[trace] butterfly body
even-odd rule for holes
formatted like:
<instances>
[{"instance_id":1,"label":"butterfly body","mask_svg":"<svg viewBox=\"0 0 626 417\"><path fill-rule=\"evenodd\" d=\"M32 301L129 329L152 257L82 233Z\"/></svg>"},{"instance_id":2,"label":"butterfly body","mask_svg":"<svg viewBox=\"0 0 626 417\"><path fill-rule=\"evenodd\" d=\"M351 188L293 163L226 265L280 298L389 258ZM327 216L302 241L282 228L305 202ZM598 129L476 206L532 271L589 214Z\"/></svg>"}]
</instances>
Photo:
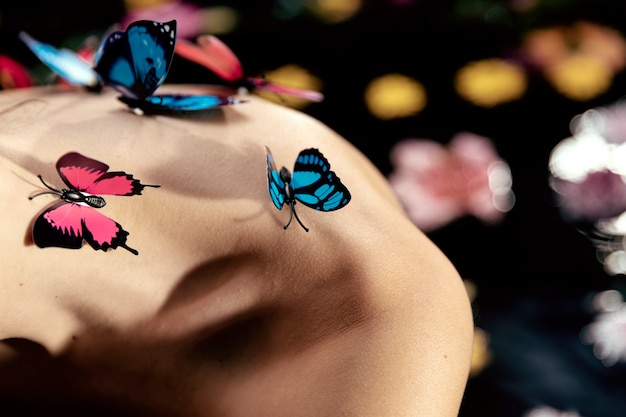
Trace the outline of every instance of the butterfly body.
<instances>
[{"instance_id":1,"label":"butterfly body","mask_svg":"<svg viewBox=\"0 0 626 417\"><path fill-rule=\"evenodd\" d=\"M108 165L74 152L63 155L58 161L56 167L61 178L68 188L59 190L49 185L39 176L40 180L48 190L32 195L30 199L43 194L54 194L60 197L60 201L45 209L36 219L33 225L32 234L34 243L41 248L50 247L59 247L77 249L83 247L83 241L87 242L93 249L107 251L121 246L137 256L137 251L126 244L128 233L121 225L96 210L106 206L106 201L101 195L131 196L140 194L145 187L160 187L156 185L143 185L131 175L124 172L108 172Z\"/></svg>"},{"instance_id":2,"label":"butterfly body","mask_svg":"<svg viewBox=\"0 0 626 417\"><path fill-rule=\"evenodd\" d=\"M278 171L271 151L266 146L268 188L271 200L279 211L286 203L290 208L290 219L283 229L287 229L294 216L305 231L309 230L300 220L294 206L299 202L313 209L326 212L340 209L349 203L351 196L349 191L334 172L330 170L330 165L328 161L320 151L314 148L306 149L300 152L297 158L292 172L284 166Z\"/></svg>"},{"instance_id":3,"label":"butterfly body","mask_svg":"<svg viewBox=\"0 0 626 417\"><path fill-rule=\"evenodd\" d=\"M78 204L83 203L91 207L96 208L101 208L105 206L106 202L104 198L100 196L93 195L89 195L81 192L77 190L69 189L62 189L61 191L60 198L65 201L71 203L76 203Z\"/></svg>"},{"instance_id":4,"label":"butterfly body","mask_svg":"<svg viewBox=\"0 0 626 417\"><path fill-rule=\"evenodd\" d=\"M174 94L154 95L155 91L163 84L169 71L174 54L176 39L176 21L160 22L141 20L130 24L125 31L115 31L105 38L96 61L95 69L104 83L121 93L120 100L139 113L153 114L204 110L242 102L229 96L213 95L196 95Z\"/></svg>"}]
</instances>

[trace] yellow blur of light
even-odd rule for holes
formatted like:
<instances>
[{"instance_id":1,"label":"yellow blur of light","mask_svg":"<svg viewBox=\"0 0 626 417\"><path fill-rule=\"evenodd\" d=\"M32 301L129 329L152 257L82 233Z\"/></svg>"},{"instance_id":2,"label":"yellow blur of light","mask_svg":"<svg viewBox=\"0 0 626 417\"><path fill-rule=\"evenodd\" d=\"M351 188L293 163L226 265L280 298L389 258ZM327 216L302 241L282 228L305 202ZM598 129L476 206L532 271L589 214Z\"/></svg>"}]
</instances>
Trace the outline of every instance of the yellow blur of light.
<instances>
[{"instance_id":1,"label":"yellow blur of light","mask_svg":"<svg viewBox=\"0 0 626 417\"><path fill-rule=\"evenodd\" d=\"M344 21L350 18L360 10L362 6L362 0L313 0L306 3L307 8L315 15L319 18L329 23L336 23Z\"/></svg>"},{"instance_id":2,"label":"yellow blur of light","mask_svg":"<svg viewBox=\"0 0 626 417\"><path fill-rule=\"evenodd\" d=\"M558 92L571 99L582 101L593 98L607 90L610 86L616 73L623 70L626 66L626 41L620 32L610 27L587 21L579 21L567 26L557 26L530 31L525 37L521 47L521 51L526 60L539 69Z\"/></svg>"},{"instance_id":3,"label":"yellow blur of light","mask_svg":"<svg viewBox=\"0 0 626 417\"><path fill-rule=\"evenodd\" d=\"M264 74L265 79L272 83L293 88L304 90L320 91L322 86L321 80L310 73L306 69L294 64L289 64ZM285 94L278 95L274 93L265 91L257 91L256 93L266 99L296 109L302 109L311 103L311 101L298 97Z\"/></svg>"},{"instance_id":4,"label":"yellow blur of light","mask_svg":"<svg viewBox=\"0 0 626 417\"><path fill-rule=\"evenodd\" d=\"M210 33L214 35L226 34L232 32L237 26L239 22L239 16L237 11L231 7L223 6L216 6L212 7L204 8L198 10L202 24L200 31L202 33Z\"/></svg>"},{"instance_id":5,"label":"yellow blur of light","mask_svg":"<svg viewBox=\"0 0 626 417\"><path fill-rule=\"evenodd\" d=\"M491 352L489 349L489 339L487 333L482 329L475 326L474 329L473 348L470 369L470 377L473 377L477 375L487 366L491 359ZM477 295L477 287L474 282L464 279L463 282L466 291L471 302L473 303Z\"/></svg>"},{"instance_id":6,"label":"yellow blur of light","mask_svg":"<svg viewBox=\"0 0 626 417\"><path fill-rule=\"evenodd\" d=\"M365 90L365 102L370 112L376 117L380 119L387 120L412 116L418 113L425 107L427 100L425 89L419 82L412 78L401 74L393 74L385 75L372 80Z\"/></svg>"},{"instance_id":7,"label":"yellow blur of light","mask_svg":"<svg viewBox=\"0 0 626 417\"><path fill-rule=\"evenodd\" d=\"M474 332L474 336L472 357L470 367L470 377L473 377L479 374L489 363L491 359L491 353L489 349L489 339L487 333L482 329L478 327L475 327Z\"/></svg>"},{"instance_id":8,"label":"yellow blur of light","mask_svg":"<svg viewBox=\"0 0 626 417\"><path fill-rule=\"evenodd\" d=\"M169 0L124 0L124 3L126 10L131 10L144 8L148 7L161 5L164 4L172 3L175 1Z\"/></svg>"},{"instance_id":9,"label":"yellow blur of light","mask_svg":"<svg viewBox=\"0 0 626 417\"><path fill-rule=\"evenodd\" d=\"M557 91L571 99L582 101L589 100L606 91L611 85L613 76L612 71L601 61L593 56L586 54L572 54L566 58L547 68L545 74L548 79Z\"/></svg>"},{"instance_id":10,"label":"yellow blur of light","mask_svg":"<svg viewBox=\"0 0 626 417\"><path fill-rule=\"evenodd\" d=\"M527 86L527 81L525 72L519 67L497 58L492 58L468 63L458 71L455 80L455 87L459 95L476 105L484 107L491 107L518 99L525 93Z\"/></svg>"}]
</instances>

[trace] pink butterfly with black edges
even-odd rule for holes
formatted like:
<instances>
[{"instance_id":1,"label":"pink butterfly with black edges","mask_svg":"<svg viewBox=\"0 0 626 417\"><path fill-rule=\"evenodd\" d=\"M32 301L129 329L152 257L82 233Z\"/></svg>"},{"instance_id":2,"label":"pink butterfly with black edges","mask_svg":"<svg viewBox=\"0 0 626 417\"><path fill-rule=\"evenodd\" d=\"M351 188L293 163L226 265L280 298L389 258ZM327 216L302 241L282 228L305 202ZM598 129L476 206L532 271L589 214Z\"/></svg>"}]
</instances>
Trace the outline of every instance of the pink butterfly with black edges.
<instances>
[{"instance_id":1,"label":"pink butterfly with black edges","mask_svg":"<svg viewBox=\"0 0 626 417\"><path fill-rule=\"evenodd\" d=\"M245 77L241 62L229 47L215 36L211 35L202 35L196 38L197 44L183 39L177 39L175 47L175 52L182 57L205 67L213 72L223 80L234 84L238 84L250 90L255 90L271 92L279 95L285 94L311 101L318 102L322 101L324 97L322 93L315 91L292 88L272 83L261 77Z\"/></svg>"},{"instance_id":2,"label":"pink butterfly with black edges","mask_svg":"<svg viewBox=\"0 0 626 417\"><path fill-rule=\"evenodd\" d=\"M107 251L121 246L137 256L138 251L126 245L128 233L121 225L96 210L105 206L106 202L101 195L129 196L140 195L144 187L160 187L160 185L150 185L142 184L130 174L121 171L108 173L109 166L96 160L88 158L76 152L64 154L57 162L56 167L62 180L69 188L58 190L47 184L41 175L37 176L48 190L32 195L29 199L46 194L56 194L62 200L45 209L35 220L32 230L33 241L39 247L59 247L73 249L80 249L85 241L95 250Z\"/></svg>"}]
</instances>

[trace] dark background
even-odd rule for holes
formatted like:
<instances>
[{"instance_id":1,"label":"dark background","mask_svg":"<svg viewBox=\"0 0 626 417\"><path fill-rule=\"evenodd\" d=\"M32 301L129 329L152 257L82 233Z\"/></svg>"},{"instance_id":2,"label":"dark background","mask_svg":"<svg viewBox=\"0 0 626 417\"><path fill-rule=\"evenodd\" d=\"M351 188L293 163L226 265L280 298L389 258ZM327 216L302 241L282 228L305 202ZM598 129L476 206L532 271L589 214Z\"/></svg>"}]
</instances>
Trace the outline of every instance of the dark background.
<instances>
[{"instance_id":1,"label":"dark background","mask_svg":"<svg viewBox=\"0 0 626 417\"><path fill-rule=\"evenodd\" d=\"M492 139L500 156L511 166L516 204L502 223L488 226L471 217L462 218L428 234L457 267L463 278L476 284L477 294L474 303L476 326L488 333L491 362L469 381L460 416L521 417L535 406L546 405L558 410L578 412L581 417L626 417L626 370L623 362L607 368L593 356L592 348L579 342L579 331L594 318L588 302L597 291L624 287L624 276L609 276L596 258L595 248L576 226L563 221L548 184L548 157L555 144L570 135L569 124L572 117L594 107L608 105L621 99L626 89L626 73L617 73L610 90L588 101L574 101L560 94L539 74L529 73L528 88L522 99L488 109L472 105L455 93L453 81L456 71L469 61L502 56L519 45L530 29L588 20L626 33L626 16L622 0L539 0L531 12L515 12L506 1L472 0L430 0L400 1L364 0L360 11L349 20L330 24L304 11L290 18L276 17L281 1L214 1L193 1L202 6L229 6L239 13L239 23L232 32L219 36L238 54L248 74L256 74L294 61L321 79L326 100L306 106L303 111L324 122L362 150L387 175L393 170L387 155L394 144L403 139L420 137L446 143L457 133L465 130ZM121 19L125 11L122 1L44 1L20 0L0 5L0 51L33 68L40 63L15 36L20 29L55 46L91 33L101 33ZM365 87L374 77L397 71L416 78L425 86L429 98L426 108L415 116L385 122L372 116L362 99ZM191 63L175 61L167 82L211 82L210 74ZM497 6L504 12L496 22L484 18L486 9Z\"/></svg>"}]
</instances>

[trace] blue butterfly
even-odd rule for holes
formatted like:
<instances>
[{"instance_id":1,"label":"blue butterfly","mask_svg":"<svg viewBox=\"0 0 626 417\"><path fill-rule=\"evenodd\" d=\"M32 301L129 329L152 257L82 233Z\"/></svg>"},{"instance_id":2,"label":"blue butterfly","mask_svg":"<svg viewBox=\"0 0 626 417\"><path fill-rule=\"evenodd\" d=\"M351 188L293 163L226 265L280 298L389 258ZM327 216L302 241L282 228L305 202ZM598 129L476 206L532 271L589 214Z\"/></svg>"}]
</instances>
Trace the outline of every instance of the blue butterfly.
<instances>
[{"instance_id":1,"label":"blue butterfly","mask_svg":"<svg viewBox=\"0 0 626 417\"><path fill-rule=\"evenodd\" d=\"M98 74L87 61L80 56L80 54L66 48L57 48L51 45L41 42L22 30L18 36L43 63L60 77L71 85L83 87L93 91L100 91L102 87Z\"/></svg>"},{"instance_id":2,"label":"blue butterfly","mask_svg":"<svg viewBox=\"0 0 626 417\"><path fill-rule=\"evenodd\" d=\"M130 24L125 31L115 31L104 40L96 60L95 69L104 83L122 93L119 99L131 108L144 113L156 113L204 110L224 105L236 104L243 101L231 96L171 94L161 95L153 95L156 89L162 85L166 78L174 55L176 39L176 20L161 22L141 20Z\"/></svg>"},{"instance_id":3,"label":"blue butterfly","mask_svg":"<svg viewBox=\"0 0 626 417\"><path fill-rule=\"evenodd\" d=\"M296 200L307 206L322 211L334 211L347 205L351 198L350 192L331 169L329 162L319 150L312 148L301 151L296 159L293 174L283 166L280 171L276 169L274 158L266 145L267 163L267 173L269 193L272 201L277 209L281 210L284 204L288 204L291 210L289 220L284 229L288 228L294 216L307 233L309 230L300 220L295 210Z\"/></svg>"}]
</instances>

